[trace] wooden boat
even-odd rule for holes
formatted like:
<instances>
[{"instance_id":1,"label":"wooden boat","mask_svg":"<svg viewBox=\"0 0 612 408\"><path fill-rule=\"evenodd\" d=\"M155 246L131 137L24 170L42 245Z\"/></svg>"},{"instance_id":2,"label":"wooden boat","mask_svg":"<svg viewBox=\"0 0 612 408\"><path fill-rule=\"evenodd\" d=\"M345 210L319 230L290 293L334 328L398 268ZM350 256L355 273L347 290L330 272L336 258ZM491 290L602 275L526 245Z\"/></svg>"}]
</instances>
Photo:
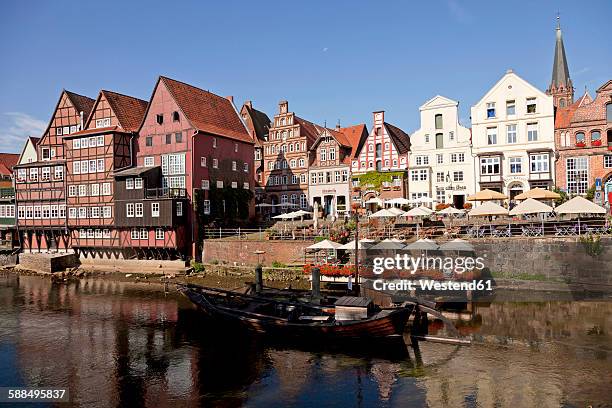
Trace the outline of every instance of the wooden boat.
<instances>
[{"instance_id":1,"label":"wooden boat","mask_svg":"<svg viewBox=\"0 0 612 408\"><path fill-rule=\"evenodd\" d=\"M189 284L190 285L178 285L178 290L182 293L208 315L226 322L238 324L254 332L281 338L333 340L366 340L386 338L402 334L407 321L415 306L410 304L401 307L389 309L381 309L361 298L344 299L346 305L322 306L309 303L286 301ZM352 313L356 315L355 319L350 319ZM340 308L345 309L340 316Z\"/></svg>"}]
</instances>

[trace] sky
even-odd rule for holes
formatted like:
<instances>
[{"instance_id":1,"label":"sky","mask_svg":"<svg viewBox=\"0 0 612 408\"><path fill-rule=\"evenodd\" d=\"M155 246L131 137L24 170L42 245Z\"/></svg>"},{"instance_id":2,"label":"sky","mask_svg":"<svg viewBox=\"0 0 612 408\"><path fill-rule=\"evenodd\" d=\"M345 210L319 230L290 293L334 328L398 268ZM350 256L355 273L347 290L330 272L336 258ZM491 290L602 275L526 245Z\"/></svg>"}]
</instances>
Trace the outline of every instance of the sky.
<instances>
[{"instance_id":1,"label":"sky","mask_svg":"<svg viewBox=\"0 0 612 408\"><path fill-rule=\"evenodd\" d=\"M238 107L247 99L271 117L278 112L278 101L289 100L289 109L304 119L329 126L365 123L371 125L373 111L386 110L385 120L410 133L419 128L419 106L437 94L459 101L461 123L470 126L469 110L509 68L543 91L550 82L555 41L556 15L560 17L571 76L578 97L587 86L591 94L612 76L612 46L608 29L612 0L575 1L557 0L522 1L442 0L418 1L234 1L141 1L28 1L2 0L0 8L0 151L20 152L27 135L39 136L45 129L63 88L95 98L102 88L149 100L156 78L162 74L224 96L233 95Z\"/></svg>"}]
</instances>

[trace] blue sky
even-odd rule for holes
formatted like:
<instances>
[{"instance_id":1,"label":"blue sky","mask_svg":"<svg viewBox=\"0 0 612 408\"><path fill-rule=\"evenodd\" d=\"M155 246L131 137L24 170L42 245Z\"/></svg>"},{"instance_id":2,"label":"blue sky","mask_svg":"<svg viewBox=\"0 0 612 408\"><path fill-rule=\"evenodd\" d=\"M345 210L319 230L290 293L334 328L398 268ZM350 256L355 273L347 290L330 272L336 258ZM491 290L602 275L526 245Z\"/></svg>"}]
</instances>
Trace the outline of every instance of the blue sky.
<instances>
[{"instance_id":1,"label":"blue sky","mask_svg":"<svg viewBox=\"0 0 612 408\"><path fill-rule=\"evenodd\" d=\"M4 0L0 8L0 151L19 151L27 134L38 135L46 126L62 87L94 98L102 87L148 100L157 76L163 74L222 95L233 95L238 105L248 98L272 117L280 99L289 99L290 109L307 120L334 125L339 118L342 124L371 123L371 111L385 109L387 121L411 132L419 127L418 107L437 93L459 101L463 124L469 125L469 108L510 68L542 90L549 84L554 50L555 16L559 10L572 80L579 95L587 85L591 93L612 76L612 47L608 30L611 0L577 1L462 1L458 0L406 1L213 1L133 2L109 0L101 2L67 1L24 1Z\"/></svg>"}]
</instances>

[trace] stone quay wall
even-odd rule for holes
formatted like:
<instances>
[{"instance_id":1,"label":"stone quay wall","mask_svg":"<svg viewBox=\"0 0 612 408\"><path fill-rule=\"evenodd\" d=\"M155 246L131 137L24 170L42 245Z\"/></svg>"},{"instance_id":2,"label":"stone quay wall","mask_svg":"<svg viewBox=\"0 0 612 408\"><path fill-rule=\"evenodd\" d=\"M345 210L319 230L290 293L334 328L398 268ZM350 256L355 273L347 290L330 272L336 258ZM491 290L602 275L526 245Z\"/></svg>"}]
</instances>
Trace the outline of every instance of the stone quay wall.
<instances>
[{"instance_id":1,"label":"stone quay wall","mask_svg":"<svg viewBox=\"0 0 612 408\"><path fill-rule=\"evenodd\" d=\"M603 252L597 255L590 254L585 244L581 242L578 237L565 237L563 238L520 238L477 240L471 241L475 249L475 256L484 258L484 263L495 275L510 278L523 278L531 276L541 278L559 280L570 282L595 282L612 285L612 237L602 237L600 243ZM304 249L313 243L309 241L251 241L221 240L208 240L204 241L203 258L204 263L216 263L237 266L254 266L257 262L256 250L266 252L259 257L263 265L270 265L275 261L289 265L303 263Z\"/></svg>"},{"instance_id":2,"label":"stone quay wall","mask_svg":"<svg viewBox=\"0 0 612 408\"><path fill-rule=\"evenodd\" d=\"M59 253L55 254L41 253L21 253L19 256L19 264L21 268L33 271L47 273L62 272L68 269L76 267L80 264L78 258L75 254L69 253Z\"/></svg>"}]
</instances>

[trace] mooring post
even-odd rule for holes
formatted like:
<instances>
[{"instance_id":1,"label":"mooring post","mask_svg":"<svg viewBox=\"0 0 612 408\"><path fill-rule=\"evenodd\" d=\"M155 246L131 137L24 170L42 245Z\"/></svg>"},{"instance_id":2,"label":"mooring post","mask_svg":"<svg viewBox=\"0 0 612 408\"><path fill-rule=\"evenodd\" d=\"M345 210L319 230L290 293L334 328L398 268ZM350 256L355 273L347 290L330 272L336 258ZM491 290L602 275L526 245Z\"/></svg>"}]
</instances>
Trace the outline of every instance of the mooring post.
<instances>
[{"instance_id":1,"label":"mooring post","mask_svg":"<svg viewBox=\"0 0 612 408\"><path fill-rule=\"evenodd\" d=\"M320 282L320 269L317 267L313 267L311 270L312 277L311 275L312 281L311 287L312 295L312 301L316 303L320 301L321 297Z\"/></svg>"},{"instance_id":2,"label":"mooring post","mask_svg":"<svg viewBox=\"0 0 612 408\"><path fill-rule=\"evenodd\" d=\"M256 293L260 293L262 291L263 287L263 269L261 264L258 264L255 269L255 275Z\"/></svg>"}]
</instances>

